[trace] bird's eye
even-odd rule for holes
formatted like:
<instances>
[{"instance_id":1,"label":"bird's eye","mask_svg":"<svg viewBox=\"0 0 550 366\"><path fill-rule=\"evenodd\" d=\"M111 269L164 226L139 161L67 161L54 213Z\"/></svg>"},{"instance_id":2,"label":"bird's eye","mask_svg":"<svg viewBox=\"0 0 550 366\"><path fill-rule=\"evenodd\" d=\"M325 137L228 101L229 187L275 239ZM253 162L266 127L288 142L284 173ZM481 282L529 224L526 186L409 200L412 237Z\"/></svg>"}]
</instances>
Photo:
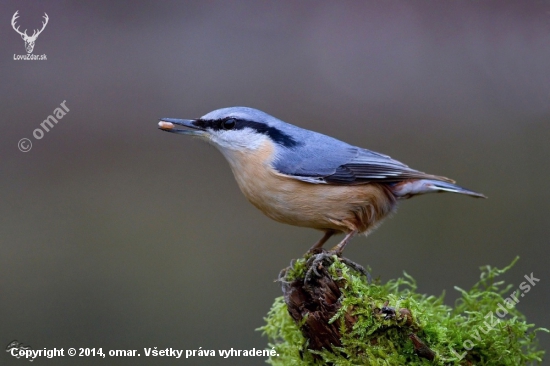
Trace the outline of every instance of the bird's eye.
<instances>
[{"instance_id":1,"label":"bird's eye","mask_svg":"<svg viewBox=\"0 0 550 366\"><path fill-rule=\"evenodd\" d=\"M225 120L223 120L221 125L223 129L228 130L233 130L236 125L236 120L233 118L229 118Z\"/></svg>"}]
</instances>

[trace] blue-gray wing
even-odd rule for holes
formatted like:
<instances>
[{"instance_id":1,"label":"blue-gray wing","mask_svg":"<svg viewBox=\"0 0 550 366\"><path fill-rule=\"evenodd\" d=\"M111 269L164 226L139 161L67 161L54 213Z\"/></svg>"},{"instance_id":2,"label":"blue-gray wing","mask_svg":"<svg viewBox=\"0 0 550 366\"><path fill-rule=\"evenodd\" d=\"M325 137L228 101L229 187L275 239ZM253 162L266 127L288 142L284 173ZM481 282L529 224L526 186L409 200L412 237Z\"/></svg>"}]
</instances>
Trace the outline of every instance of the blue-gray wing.
<instances>
[{"instance_id":1,"label":"blue-gray wing","mask_svg":"<svg viewBox=\"0 0 550 366\"><path fill-rule=\"evenodd\" d=\"M291 148L281 148L278 152L278 157L273 165L276 170L283 174L305 182L344 185L363 184L371 182L390 183L410 179L422 179L426 178L454 182L447 178L427 174L410 168L406 165L385 155L350 145L322 134L312 133L304 143Z\"/></svg>"}]
</instances>

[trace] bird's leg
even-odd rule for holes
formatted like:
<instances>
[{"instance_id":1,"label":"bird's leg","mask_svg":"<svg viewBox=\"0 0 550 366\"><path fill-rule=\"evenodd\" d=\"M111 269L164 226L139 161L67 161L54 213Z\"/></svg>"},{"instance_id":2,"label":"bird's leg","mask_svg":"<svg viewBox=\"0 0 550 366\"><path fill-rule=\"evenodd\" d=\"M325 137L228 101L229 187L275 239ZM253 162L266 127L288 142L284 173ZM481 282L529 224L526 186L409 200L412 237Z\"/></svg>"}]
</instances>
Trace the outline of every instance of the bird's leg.
<instances>
[{"instance_id":1,"label":"bird's leg","mask_svg":"<svg viewBox=\"0 0 550 366\"><path fill-rule=\"evenodd\" d=\"M324 233L323 237L318 241L306 252L305 256L312 255L314 258L316 253L317 255L320 251L323 252L322 247L337 231L333 229L327 229ZM290 266L280 271L277 281L281 282L285 282L286 272L293 267L294 264L291 260ZM318 274L317 271L314 272Z\"/></svg>"},{"instance_id":2,"label":"bird's leg","mask_svg":"<svg viewBox=\"0 0 550 366\"><path fill-rule=\"evenodd\" d=\"M317 249L322 248L322 247L336 232L336 230L331 229L327 229L329 230L326 230L322 238L313 245L308 251L308 253L311 253Z\"/></svg>"},{"instance_id":3,"label":"bird's leg","mask_svg":"<svg viewBox=\"0 0 550 366\"><path fill-rule=\"evenodd\" d=\"M319 268L322 268L323 264L329 265L333 260L332 256L335 255L339 257L342 262L367 277L369 284L371 280L370 274L360 265L348 259L341 256L341 255L347 244L358 232L357 230L353 230L345 236L343 240L329 251L323 251L310 257L307 262L308 269L305 276L304 282L308 284L311 280L314 273L317 277L321 277L318 271Z\"/></svg>"},{"instance_id":4,"label":"bird's leg","mask_svg":"<svg viewBox=\"0 0 550 366\"><path fill-rule=\"evenodd\" d=\"M346 235L343 240L329 251L329 253L335 254L339 256L342 254L345 247L348 243L358 232L358 230L353 230Z\"/></svg>"}]
</instances>

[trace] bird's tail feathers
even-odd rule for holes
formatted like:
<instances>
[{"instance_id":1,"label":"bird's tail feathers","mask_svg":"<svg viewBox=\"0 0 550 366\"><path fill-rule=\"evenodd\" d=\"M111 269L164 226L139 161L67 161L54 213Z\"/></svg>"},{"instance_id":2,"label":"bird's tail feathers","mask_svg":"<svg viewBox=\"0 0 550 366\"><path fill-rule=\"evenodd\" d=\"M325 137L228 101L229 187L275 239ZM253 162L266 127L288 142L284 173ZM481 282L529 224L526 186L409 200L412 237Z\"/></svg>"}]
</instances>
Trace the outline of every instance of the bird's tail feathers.
<instances>
[{"instance_id":1,"label":"bird's tail feathers","mask_svg":"<svg viewBox=\"0 0 550 366\"><path fill-rule=\"evenodd\" d=\"M397 197L406 198L416 195L437 192L450 192L468 195L470 196L482 198L488 198L484 195L461 187L451 183L442 181L429 179L412 179L397 183L392 186L392 191Z\"/></svg>"}]
</instances>

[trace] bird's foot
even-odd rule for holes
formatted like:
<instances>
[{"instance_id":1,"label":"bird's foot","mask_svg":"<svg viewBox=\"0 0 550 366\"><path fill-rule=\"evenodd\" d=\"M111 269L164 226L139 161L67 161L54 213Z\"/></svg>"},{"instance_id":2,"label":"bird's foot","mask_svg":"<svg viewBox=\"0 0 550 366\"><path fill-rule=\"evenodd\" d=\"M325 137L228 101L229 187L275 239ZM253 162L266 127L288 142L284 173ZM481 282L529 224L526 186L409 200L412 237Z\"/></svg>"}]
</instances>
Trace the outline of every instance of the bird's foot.
<instances>
[{"instance_id":1,"label":"bird's foot","mask_svg":"<svg viewBox=\"0 0 550 366\"><path fill-rule=\"evenodd\" d=\"M372 279L371 275L365 270L365 268L347 258L341 256L341 252L337 250L326 251L322 249L316 249L318 250L307 251L310 256L306 263L308 269L305 274L304 281L305 284L310 283L314 276L319 277L323 277L318 271L324 268L328 268L335 260L335 256L339 258L340 261L349 267L358 272L366 277L369 284L371 283Z\"/></svg>"},{"instance_id":2,"label":"bird's foot","mask_svg":"<svg viewBox=\"0 0 550 366\"><path fill-rule=\"evenodd\" d=\"M282 269L279 273L277 280L274 281L277 282L283 282L287 283L288 282L286 279L286 278L288 271L294 267L295 259L292 259L290 263L290 266Z\"/></svg>"}]
</instances>

